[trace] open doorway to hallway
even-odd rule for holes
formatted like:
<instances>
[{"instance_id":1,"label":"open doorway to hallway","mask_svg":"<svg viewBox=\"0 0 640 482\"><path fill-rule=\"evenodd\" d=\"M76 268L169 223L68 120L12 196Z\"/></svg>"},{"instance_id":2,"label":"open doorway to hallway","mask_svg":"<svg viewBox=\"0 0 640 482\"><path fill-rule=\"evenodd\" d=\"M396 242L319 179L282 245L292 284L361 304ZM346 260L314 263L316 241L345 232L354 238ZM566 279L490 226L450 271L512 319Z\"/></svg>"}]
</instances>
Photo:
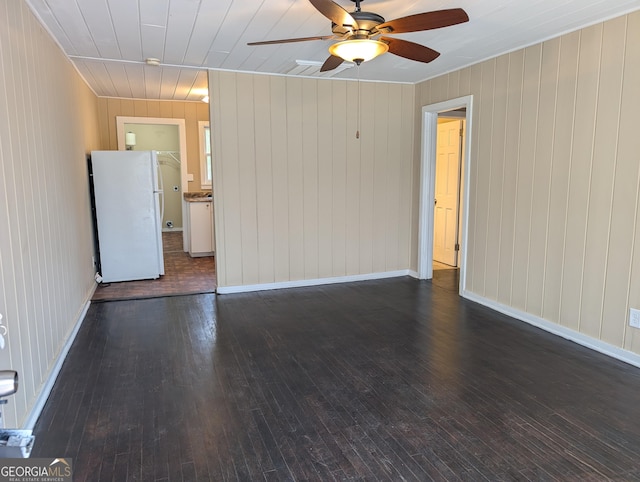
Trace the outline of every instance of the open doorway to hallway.
<instances>
[{"instance_id":1,"label":"open doorway to hallway","mask_svg":"<svg viewBox=\"0 0 640 482\"><path fill-rule=\"evenodd\" d=\"M472 101L472 95L423 107L422 155L420 189L418 275L419 279L431 279L435 282L446 277L446 285L458 292L464 291L464 271L466 255L466 235L468 212L468 182Z\"/></svg>"}]
</instances>

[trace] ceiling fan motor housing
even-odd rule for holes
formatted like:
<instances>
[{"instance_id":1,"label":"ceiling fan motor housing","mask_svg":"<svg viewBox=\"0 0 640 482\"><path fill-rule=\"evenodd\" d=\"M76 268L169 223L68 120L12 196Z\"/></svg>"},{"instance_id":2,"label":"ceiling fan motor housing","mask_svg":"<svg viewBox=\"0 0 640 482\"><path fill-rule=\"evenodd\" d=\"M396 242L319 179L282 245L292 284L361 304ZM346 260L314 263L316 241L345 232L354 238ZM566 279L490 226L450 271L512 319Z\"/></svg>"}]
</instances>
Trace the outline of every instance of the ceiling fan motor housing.
<instances>
[{"instance_id":1,"label":"ceiling fan motor housing","mask_svg":"<svg viewBox=\"0 0 640 482\"><path fill-rule=\"evenodd\" d=\"M349 13L357 22L358 29L354 30L349 26L338 25L332 22L332 33L339 35L343 35L351 31L354 35L359 36L356 38L367 38L377 26L385 22L385 19L381 16L373 12L358 11Z\"/></svg>"}]
</instances>

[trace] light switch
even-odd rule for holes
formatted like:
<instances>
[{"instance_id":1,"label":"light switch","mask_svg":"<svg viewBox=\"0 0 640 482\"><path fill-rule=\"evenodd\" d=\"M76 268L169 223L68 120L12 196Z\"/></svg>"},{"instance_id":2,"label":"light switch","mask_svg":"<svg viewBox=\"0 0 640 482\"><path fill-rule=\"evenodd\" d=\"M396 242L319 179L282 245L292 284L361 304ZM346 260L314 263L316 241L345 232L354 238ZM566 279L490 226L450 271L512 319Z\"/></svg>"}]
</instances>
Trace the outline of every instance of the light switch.
<instances>
[{"instance_id":1,"label":"light switch","mask_svg":"<svg viewBox=\"0 0 640 482\"><path fill-rule=\"evenodd\" d=\"M632 308L630 308L630 315L629 322L630 326L637 328L640 328L640 310Z\"/></svg>"}]
</instances>

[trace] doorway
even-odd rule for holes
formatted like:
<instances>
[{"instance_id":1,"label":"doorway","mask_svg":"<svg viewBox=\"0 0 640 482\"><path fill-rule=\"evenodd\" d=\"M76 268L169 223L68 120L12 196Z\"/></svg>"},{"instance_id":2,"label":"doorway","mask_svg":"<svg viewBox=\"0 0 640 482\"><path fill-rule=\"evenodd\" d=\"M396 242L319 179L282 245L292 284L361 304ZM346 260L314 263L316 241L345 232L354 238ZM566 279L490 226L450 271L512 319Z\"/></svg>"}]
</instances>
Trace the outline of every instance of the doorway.
<instances>
[{"instance_id":1,"label":"doorway","mask_svg":"<svg viewBox=\"0 0 640 482\"><path fill-rule=\"evenodd\" d=\"M162 224L162 234L165 271L164 276L154 280L142 280L100 284L94 293L91 301L108 301L215 292L216 284L215 261L213 257L191 257L188 252L189 234L186 212L187 206L182 193L187 191L186 146L185 119L175 119L116 116L118 150L156 150L165 196L165 207Z\"/></svg>"},{"instance_id":2,"label":"doorway","mask_svg":"<svg viewBox=\"0 0 640 482\"><path fill-rule=\"evenodd\" d=\"M142 124L124 123L124 130L129 137L133 133L136 142L134 146L127 145L127 149L146 151L152 150L156 151L160 174L160 185L163 190L163 203L161 227L163 232L183 231L182 203L181 172L181 165L183 158L180 152L178 125L170 124Z\"/></svg>"},{"instance_id":3,"label":"doorway","mask_svg":"<svg viewBox=\"0 0 640 482\"><path fill-rule=\"evenodd\" d=\"M126 133L130 131L136 133L134 150L158 150L158 159L163 176L168 182L164 183L165 199L172 200L171 210L165 209L166 216L163 217L163 231L172 230L167 226L166 221L171 221L173 226L178 226L173 219L166 218L180 216L180 227L187 217L187 207L182 194L188 190L186 156L186 128L184 119L116 116L118 149L126 150ZM188 251L189 242L188 235L188 230L182 230L182 243L184 252ZM177 140L175 134L177 128ZM175 176L179 171L179 177Z\"/></svg>"},{"instance_id":4,"label":"doorway","mask_svg":"<svg viewBox=\"0 0 640 482\"><path fill-rule=\"evenodd\" d=\"M426 106L422 110L422 154L420 184L418 271L418 279L433 279L434 248L436 232L436 175L438 136L438 117L464 117L464 138L460 148L462 152L461 161L451 170L458 171L457 175L448 176L447 183L451 183L451 191L457 191L458 210L455 215L450 215L448 223L450 232L449 237L455 239L453 256L455 268L459 268L459 274L456 278L457 292L462 293L465 288L465 265L467 254L468 186L470 157L473 96L467 96Z\"/></svg>"},{"instance_id":5,"label":"doorway","mask_svg":"<svg viewBox=\"0 0 640 482\"><path fill-rule=\"evenodd\" d=\"M434 270L459 267L459 251L460 245L459 238L461 214L460 199L462 172L462 156L464 141L464 126L466 111L459 110L460 117L449 114L438 114L437 136L434 212L434 245L433 250Z\"/></svg>"}]
</instances>

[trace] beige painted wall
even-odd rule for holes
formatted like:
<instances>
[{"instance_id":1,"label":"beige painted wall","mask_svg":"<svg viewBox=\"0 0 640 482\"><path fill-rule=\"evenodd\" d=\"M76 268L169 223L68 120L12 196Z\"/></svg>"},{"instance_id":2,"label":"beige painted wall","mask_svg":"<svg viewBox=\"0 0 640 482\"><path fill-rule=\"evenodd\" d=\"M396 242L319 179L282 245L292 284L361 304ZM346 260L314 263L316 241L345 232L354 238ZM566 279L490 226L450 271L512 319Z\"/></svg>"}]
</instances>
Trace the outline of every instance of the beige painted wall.
<instances>
[{"instance_id":1,"label":"beige painted wall","mask_svg":"<svg viewBox=\"0 0 640 482\"><path fill-rule=\"evenodd\" d=\"M468 94L474 94L474 124L471 170L467 287L468 291L556 323L615 346L640 353L640 331L628 326L628 307L640 308L640 226L639 213L640 137L636 118L640 109L640 11L421 83L417 89L418 107Z\"/></svg>"},{"instance_id":2,"label":"beige painted wall","mask_svg":"<svg viewBox=\"0 0 640 482\"><path fill-rule=\"evenodd\" d=\"M188 172L194 175L194 181L188 183L188 191L201 191L200 178L200 167L198 121L204 121L209 120L209 105L201 102L157 101L108 98L98 99L99 111L100 141L100 149L117 150L117 140L116 117L121 116L146 117L179 119L185 119L187 154L187 164Z\"/></svg>"},{"instance_id":3,"label":"beige painted wall","mask_svg":"<svg viewBox=\"0 0 640 482\"><path fill-rule=\"evenodd\" d=\"M66 340L85 307L94 285L93 248L86 162L86 153L98 147L97 100L56 45L35 19L23 1L0 1L0 149L0 311L3 315L2 323L8 328L5 348L0 351L0 369L16 369L19 373L20 381L18 393L8 399L9 403L1 407L5 427L21 427L32 408Z\"/></svg>"},{"instance_id":4,"label":"beige painted wall","mask_svg":"<svg viewBox=\"0 0 640 482\"><path fill-rule=\"evenodd\" d=\"M356 139L358 112L358 83L351 81L299 78L210 71L211 118L214 126L214 187L217 251L218 255L217 278L219 286L247 285L395 271L409 269L411 228L411 173L413 158L415 97L413 84L361 83L360 139Z\"/></svg>"}]
</instances>

